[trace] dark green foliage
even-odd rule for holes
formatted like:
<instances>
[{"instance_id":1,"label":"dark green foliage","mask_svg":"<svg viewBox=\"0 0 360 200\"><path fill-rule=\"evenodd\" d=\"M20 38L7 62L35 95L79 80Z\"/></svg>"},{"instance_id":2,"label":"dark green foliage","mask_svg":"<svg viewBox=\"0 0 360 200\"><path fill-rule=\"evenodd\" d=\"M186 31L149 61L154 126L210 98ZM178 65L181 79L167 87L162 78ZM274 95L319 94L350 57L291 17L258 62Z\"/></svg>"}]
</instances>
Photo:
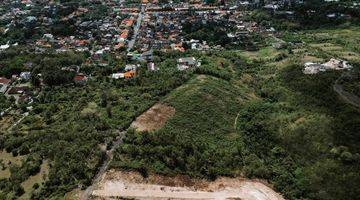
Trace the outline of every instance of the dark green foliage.
<instances>
[{"instance_id":1,"label":"dark green foliage","mask_svg":"<svg viewBox=\"0 0 360 200\"><path fill-rule=\"evenodd\" d=\"M112 142L117 135L118 130L126 129L134 119L171 90L181 85L188 80L191 74L179 72L172 66L162 65L163 71L156 73L149 72L144 68L140 69L136 78L129 80L111 80L106 77L98 77L88 81L86 85L78 88L72 84L59 86L47 82L51 87L44 87L37 98L30 115L23 120L16 130L1 137L1 147L16 155L25 155L28 159L20 166L11 167L11 178L2 182L4 186L0 185L0 189L6 193L14 192L15 196L21 195L21 189L20 184L30 176L37 173L42 160L47 159L50 164L48 179L32 198L37 199L47 199L51 197L61 197L66 193L77 187L85 187L89 185L99 166L105 157L105 153L100 150L99 144L103 144L110 147ZM58 69L63 66L67 66L82 61L77 59L68 60L60 56L53 58L47 58L48 67L41 64L33 70L42 72L45 77L48 69L49 76L58 76L54 72L72 73ZM139 168L142 172L146 175L146 168ZM54 66L52 71L50 66Z\"/></svg>"},{"instance_id":2,"label":"dark green foliage","mask_svg":"<svg viewBox=\"0 0 360 200\"><path fill-rule=\"evenodd\" d=\"M340 79L338 83L342 85L344 88L344 90L359 97L360 97L360 63L356 63L353 65L354 69L351 72L345 75Z\"/></svg>"},{"instance_id":3,"label":"dark green foliage","mask_svg":"<svg viewBox=\"0 0 360 200\"><path fill-rule=\"evenodd\" d=\"M204 25L200 21L196 23L186 23L183 25L183 29L185 33L187 33L186 37L189 39L196 39L209 42L212 45L223 45L223 46L231 42L231 41L227 36L227 28L225 28L223 24L212 22L211 24L210 22Z\"/></svg>"},{"instance_id":4,"label":"dark green foliage","mask_svg":"<svg viewBox=\"0 0 360 200\"><path fill-rule=\"evenodd\" d=\"M146 169L162 174L168 174L185 173L191 176L202 177L213 179L220 175L232 175L234 168L241 168L241 159L235 156L239 154L238 149L242 147L241 139L236 136L232 136L234 132L233 125L237 110L239 109L241 101L240 92L226 81L215 78L201 76L193 80L185 87L179 88L168 97L164 102L176 108L176 113L175 117L170 119L163 129L150 133L140 134L133 131L129 131L124 141L125 145L120 148L112 164L115 167L140 170L145 167ZM222 95L229 95L234 98L221 99ZM229 140L229 137L233 137L233 141ZM202 100L207 98L207 102Z\"/></svg>"},{"instance_id":5,"label":"dark green foliage","mask_svg":"<svg viewBox=\"0 0 360 200\"><path fill-rule=\"evenodd\" d=\"M0 113L3 111L5 111L5 109L9 108L12 103L9 98L7 98L4 94L0 93Z\"/></svg>"},{"instance_id":6,"label":"dark green foliage","mask_svg":"<svg viewBox=\"0 0 360 200\"><path fill-rule=\"evenodd\" d=\"M248 62L234 53L221 55L232 61L234 72L229 71L230 79L221 77L221 73L227 73L227 68L217 68L205 62L204 69L194 71L200 74L206 74L223 78L219 79L201 75L173 92L163 101L176 109L176 114L158 131L147 133L137 133L132 130L128 131L123 145L118 149L111 167L147 172L153 172L167 175L184 174L195 177L214 179L218 176L233 176L241 174L253 178L262 178L268 180L288 199L356 199L360 193L356 186L360 183L360 177L357 173L360 169L359 138L357 134L360 129L360 115L357 109L343 102L333 90L333 85L340 76L340 72L327 72L314 75L303 75L301 66L293 64L279 69L264 65L263 61ZM246 87L236 86L235 82L244 73L255 81L246 82ZM250 87L258 98L244 98ZM287 58L286 53L280 56L276 60Z\"/></svg>"}]
</instances>

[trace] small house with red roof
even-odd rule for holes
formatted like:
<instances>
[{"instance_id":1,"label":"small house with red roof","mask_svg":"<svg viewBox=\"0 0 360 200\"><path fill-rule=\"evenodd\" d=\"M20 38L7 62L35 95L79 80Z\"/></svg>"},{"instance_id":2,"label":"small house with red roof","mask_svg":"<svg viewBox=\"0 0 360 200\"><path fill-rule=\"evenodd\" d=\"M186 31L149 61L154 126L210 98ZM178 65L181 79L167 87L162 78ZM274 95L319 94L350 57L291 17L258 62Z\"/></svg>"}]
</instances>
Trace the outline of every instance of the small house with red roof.
<instances>
[{"instance_id":1,"label":"small house with red roof","mask_svg":"<svg viewBox=\"0 0 360 200\"><path fill-rule=\"evenodd\" d=\"M88 79L88 77L81 73L80 73L76 75L73 80L74 80L75 84L79 84L82 85L86 83Z\"/></svg>"}]
</instances>

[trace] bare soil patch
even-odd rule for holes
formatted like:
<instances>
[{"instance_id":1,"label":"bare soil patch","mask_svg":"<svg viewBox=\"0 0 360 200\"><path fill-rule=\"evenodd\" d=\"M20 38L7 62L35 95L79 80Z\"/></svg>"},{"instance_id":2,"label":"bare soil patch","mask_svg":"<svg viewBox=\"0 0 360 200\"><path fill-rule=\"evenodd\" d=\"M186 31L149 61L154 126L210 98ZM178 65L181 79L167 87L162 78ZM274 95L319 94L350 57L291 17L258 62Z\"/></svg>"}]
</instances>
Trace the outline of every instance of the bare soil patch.
<instances>
[{"instance_id":1,"label":"bare soil patch","mask_svg":"<svg viewBox=\"0 0 360 200\"><path fill-rule=\"evenodd\" d=\"M231 199L254 200L283 200L284 198L279 194L272 190L270 186L263 181L259 180L251 180L240 178L218 178L216 181L210 182L206 180L194 179L179 175L174 177L168 177L156 175L151 175L147 178L143 178L139 173L109 170L102 178L98 186L98 189L93 192L93 196L96 199L108 199L116 197L142 199Z\"/></svg>"},{"instance_id":2,"label":"bare soil patch","mask_svg":"<svg viewBox=\"0 0 360 200\"><path fill-rule=\"evenodd\" d=\"M152 107L144 113L138 117L136 119L131 125L130 127L136 129L136 130L141 132L146 131L151 131L159 129L163 127L168 119L175 114L175 108L174 108L170 106L158 103Z\"/></svg>"},{"instance_id":3,"label":"bare soil patch","mask_svg":"<svg viewBox=\"0 0 360 200\"><path fill-rule=\"evenodd\" d=\"M301 63L310 62L321 62L324 60L320 58L317 58L317 57L307 54L306 54L302 57L301 62Z\"/></svg>"}]
</instances>

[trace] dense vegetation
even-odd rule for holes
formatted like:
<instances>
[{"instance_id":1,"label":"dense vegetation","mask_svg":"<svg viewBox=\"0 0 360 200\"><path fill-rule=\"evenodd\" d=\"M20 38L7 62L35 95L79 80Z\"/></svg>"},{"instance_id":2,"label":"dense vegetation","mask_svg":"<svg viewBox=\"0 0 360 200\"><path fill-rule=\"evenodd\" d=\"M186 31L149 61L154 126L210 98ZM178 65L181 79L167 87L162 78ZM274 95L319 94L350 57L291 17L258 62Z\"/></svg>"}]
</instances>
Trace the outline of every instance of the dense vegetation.
<instances>
[{"instance_id":1,"label":"dense vegetation","mask_svg":"<svg viewBox=\"0 0 360 200\"><path fill-rule=\"evenodd\" d=\"M72 189L89 185L96 171L104 156L101 146L110 147L119 130L127 128L134 118L144 111L170 91L184 83L188 79L189 74L176 71L175 65L169 65L171 59L164 56L159 60L159 66L162 70L157 73L148 72L145 67L139 69L137 78L129 80L113 80L108 77L112 71L99 68L85 69L95 75L83 86L77 86L70 82L56 82L63 79L56 73L63 72L60 67L74 64L83 57L67 55L63 57L59 55L55 57L51 54L40 60L47 60L54 70L49 69L47 65L37 62L37 56L25 55L34 62L33 71L42 72L45 85L36 97L35 102L29 116L25 118L19 126L11 131L1 130L0 148L15 155L24 155L25 158L20 166L12 165L10 178L4 178L0 180L0 198L12 199L21 196L24 192L20 184L30 176L39 172L40 166L44 160L48 160L50 165L49 175L44 184L33 192L32 199L47 199L60 197ZM50 82L46 82L46 76L51 76Z\"/></svg>"},{"instance_id":2,"label":"dense vegetation","mask_svg":"<svg viewBox=\"0 0 360 200\"><path fill-rule=\"evenodd\" d=\"M276 10L261 8L253 11L251 15L245 17L252 20L254 20L263 25L275 27L277 30L298 31L306 29L329 28L340 25L344 26L355 25L359 25L360 14L358 6L354 6L352 1L333 1L313 0L304 0L304 4L294 4L278 10Z\"/></svg>"},{"instance_id":3,"label":"dense vegetation","mask_svg":"<svg viewBox=\"0 0 360 200\"><path fill-rule=\"evenodd\" d=\"M272 57L249 58L238 52L228 52L214 53L213 57L224 58L231 63L222 68L209 67L214 73L198 70L197 73L205 72L211 76L199 76L170 94L163 102L176 108L175 116L169 120L162 129L148 133L138 133L130 129L124 140L125 144L118 149L111 167L141 171L144 176L153 172L167 175L184 174L194 177L213 179L219 176L233 176L242 175L267 179L288 199L356 199L360 193L355 187L360 183L360 178L357 173L360 169L360 141L358 137L360 114L357 109L341 101L333 90L333 85L342 72L328 72L312 76L303 74L295 55L287 50L283 50ZM326 51L315 55L330 58ZM225 77L219 76L220 72L233 74ZM281 63L283 59L289 63L279 65L271 63Z\"/></svg>"},{"instance_id":4,"label":"dense vegetation","mask_svg":"<svg viewBox=\"0 0 360 200\"><path fill-rule=\"evenodd\" d=\"M0 149L12 154L14 158L22 157L21 164L9 163L10 177L0 178L0 199L18 199L25 191L21 184L31 176L39 173L42 163L49 163L49 173L40 185L35 185L30 199L60 199L65 193L77 188L83 189L89 185L105 155L104 150L110 148L119 131L125 130L134 119L156 102L162 102L176 108L176 113L162 129L144 134L129 129L122 145L116 151L111 166L118 169L137 170L146 176L150 173L169 175L182 174L198 178L215 179L220 176L241 176L266 179L288 199L357 199L360 195L360 138L358 134L360 129L360 114L358 109L343 102L333 90L333 86L337 79L347 92L360 96L359 79L359 28L341 29L319 29L296 33L283 33L282 38L287 45L282 51L269 47L275 38L265 38L257 34L231 40L226 34L233 31L232 25L220 23L185 23L183 28L187 39L207 40L210 45L223 45L227 50L202 52L197 51L154 53L154 61L160 70L156 72L148 72L143 62L135 78L130 80L113 80L109 78L111 73L120 71L127 61L124 54L113 55L107 54L100 59L107 62L109 66L86 65L85 61L90 57L89 52L79 53L56 53L51 51L37 54L23 46L26 40L39 38L45 33L52 33L56 36L67 36L76 34L74 19L62 24L61 18L68 16L81 6L89 8L89 12L80 16L81 20L98 20L107 15L108 8L99 1L90 4L83 1L63 0L64 5L54 14L54 25L35 29L38 24L23 24L2 35L0 44L19 42L19 46L0 53L0 75L8 78L23 71L30 71L33 75L29 84L33 92L34 102L28 116L12 130L0 130ZM335 7L333 3L322 5L315 1L306 1L305 7L295 7L293 17L261 10L254 12L249 18L266 27L274 26L282 30L296 30L344 23L345 19L337 14L335 19L330 20L326 15L336 11L353 16L347 25L358 23L359 12L343 5ZM302 74L302 64L305 58L327 60L332 57L348 59L355 68L347 77L339 71L330 71L311 76ZM183 72L176 71L176 59L184 56L193 56L202 61L202 67ZM12 105L17 116L8 121L15 122L24 114L27 105L14 106L13 99L0 94L0 112ZM89 79L85 85L75 85L73 80L79 65L81 73L88 75ZM320 12L311 15L303 9L315 9ZM138 3L138 0L127 0L127 4ZM35 10L31 14L38 17L42 15ZM235 51L235 49L260 50L256 51ZM94 37L98 35L94 30Z\"/></svg>"},{"instance_id":5,"label":"dense vegetation","mask_svg":"<svg viewBox=\"0 0 360 200\"><path fill-rule=\"evenodd\" d=\"M8 98L3 94L1 92L0 97L0 113L6 109L9 108L9 107L11 104L12 103L9 98Z\"/></svg>"},{"instance_id":6,"label":"dense vegetation","mask_svg":"<svg viewBox=\"0 0 360 200\"><path fill-rule=\"evenodd\" d=\"M203 22L199 20L194 22L185 22L183 25L183 29L185 37L189 40L193 39L203 41L207 41L210 46L220 45L228 49L248 49L254 50L258 49L258 45L262 45L262 37L258 34L248 34L240 36L233 38L231 38L227 35L235 30L234 25L227 22L214 22L210 21L205 24L201 23Z\"/></svg>"},{"instance_id":7,"label":"dense vegetation","mask_svg":"<svg viewBox=\"0 0 360 200\"><path fill-rule=\"evenodd\" d=\"M354 70L341 78L339 81L339 85L340 84L344 87L345 91L349 92L359 97L360 97L360 68L359 64L354 66Z\"/></svg>"}]
</instances>

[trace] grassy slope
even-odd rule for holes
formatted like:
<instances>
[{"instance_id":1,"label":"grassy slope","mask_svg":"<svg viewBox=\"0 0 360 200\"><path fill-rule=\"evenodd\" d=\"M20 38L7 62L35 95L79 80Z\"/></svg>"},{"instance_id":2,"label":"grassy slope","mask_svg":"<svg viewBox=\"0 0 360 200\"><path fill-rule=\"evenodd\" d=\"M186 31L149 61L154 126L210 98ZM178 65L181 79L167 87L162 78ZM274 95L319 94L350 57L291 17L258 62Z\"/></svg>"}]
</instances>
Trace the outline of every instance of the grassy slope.
<instances>
[{"instance_id":1,"label":"grassy slope","mask_svg":"<svg viewBox=\"0 0 360 200\"><path fill-rule=\"evenodd\" d=\"M229 175L234 174L237 169L241 167L240 160L234 160L234 154L238 154L238 148L242 148L242 139L235 133L234 124L237 113L245 97L243 95L243 89L234 86L227 81L209 76L200 75L174 91L163 101L176 109L175 116L171 118L161 130L152 133L144 134L140 134L129 131L129 134L125 141L128 143L118 150L123 153L116 156L112 165L115 167L132 168L136 168L140 169L145 168L152 170L158 173L171 174L185 172L192 176L204 177L214 177L217 175ZM141 148L136 148L141 144Z\"/></svg>"},{"instance_id":2,"label":"grassy slope","mask_svg":"<svg viewBox=\"0 0 360 200\"><path fill-rule=\"evenodd\" d=\"M125 140L125 145L119 149L113 163L113 168L136 169L146 175L149 171L170 175L181 173L196 177L204 177L212 179L220 175L242 175L267 179L288 199L355 199L360 193L356 186L360 181L360 176L356 174L360 170L359 141L358 132L360 115L357 110L341 101L331 87L342 72L328 72L313 76L304 75L301 70L303 52L290 53L286 50L273 50L270 55L266 49L254 54L260 55L252 57L243 52L239 53L222 52L215 56L223 57L231 61L230 66L236 70L231 76L218 76L222 69L217 67L213 72L201 70L197 73L204 73L231 80L227 81L209 76L204 79L195 79L171 93L165 102L177 108L175 116L169 120L163 129L152 133L141 134L130 131ZM308 43L299 47L321 59L329 59L333 53L312 48ZM235 129L233 123L237 117ZM279 52L285 56L278 57ZM243 85L240 89L236 85ZM250 96L254 98L244 98Z\"/></svg>"}]
</instances>

